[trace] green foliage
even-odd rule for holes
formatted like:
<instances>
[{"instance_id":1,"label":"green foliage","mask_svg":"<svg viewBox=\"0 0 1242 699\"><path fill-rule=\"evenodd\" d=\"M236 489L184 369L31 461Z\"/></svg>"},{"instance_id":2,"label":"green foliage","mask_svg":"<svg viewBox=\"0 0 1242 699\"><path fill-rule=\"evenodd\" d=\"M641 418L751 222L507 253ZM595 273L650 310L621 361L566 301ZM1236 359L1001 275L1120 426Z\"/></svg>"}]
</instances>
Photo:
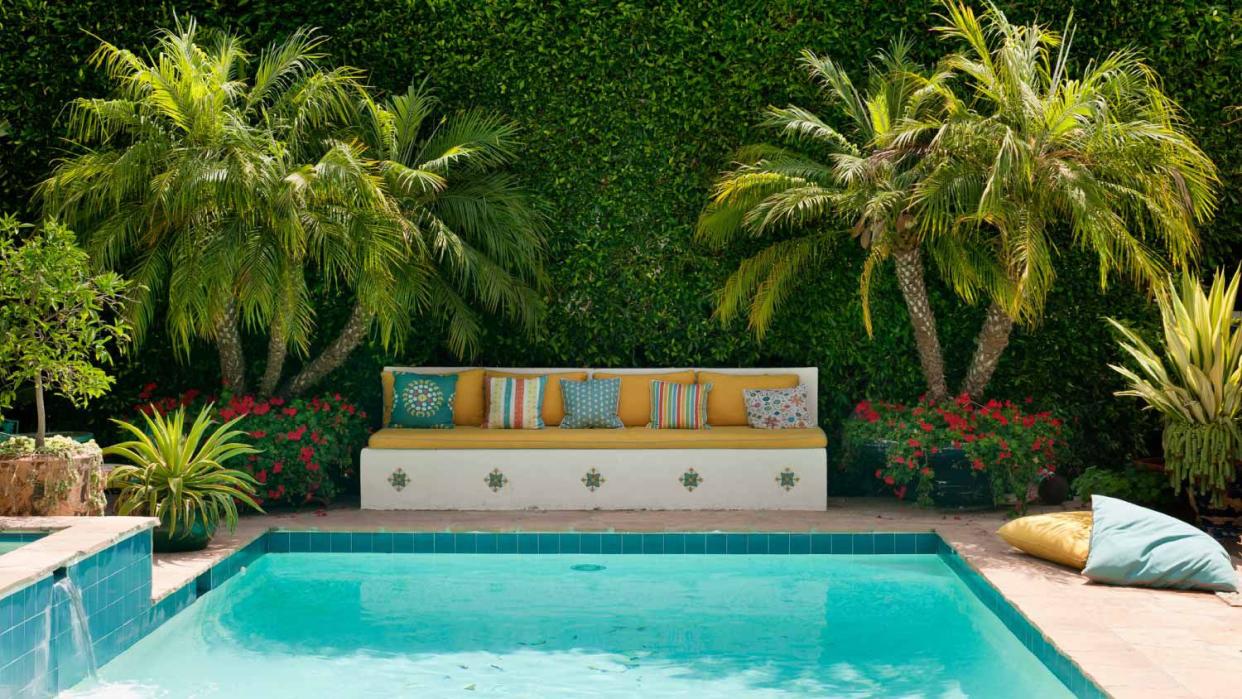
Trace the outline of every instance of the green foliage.
<instances>
[{"instance_id":1,"label":"green foliage","mask_svg":"<svg viewBox=\"0 0 1242 699\"><path fill-rule=\"evenodd\" d=\"M864 260L856 246L843 246L792 302L799 310L778 316L761 345L740 325L723 327L712 316L712 294L753 248L714 254L692 242L693 224L736 144L762 141L761 112L768 104L816 104L816 91L796 64L802 50L832 54L853 75L901 29L911 39L913 59L928 65L944 52L930 31L935 0L865 4L844 0L599 5L591 0L382 2L369 0L310 3L287 0L239 3L198 0L148 2L12 0L0 4L0 117L9 120L13 134L0 142L0 209L18 210L64 148L63 105L75 96L107 96L106 78L85 63L102 36L121 46L147 46L153 26L170 26L174 9L209 26L244 32L259 46L285 37L298 26L324 26L333 38L326 47L340 63L367 69L369 84L388 94L404 94L412 75L426 75L447 113L480 106L515 119L526 145L513 173L548 202L551 293L544 328L533 341L485 321L479 363L565 366L701 365L736 366L816 365L821 369L821 412L835 457L842 420L864 394L911 402L923 389L902 300L890 274L876 276L872 301L876 335L869 340L861 324L857 271ZM1233 184L1242 168L1242 142L1227 106L1237 104L1242 66L1242 7L1218 0L1019 0L1003 5L1012 20L1059 23L1074 8L1076 63L1130 46L1140 49L1187 115L1197 142L1218 164L1227 185L1214 223L1204 229L1204 262L1213 266L1242 257L1242 189ZM1157 449L1158 422L1135 403L1112 398L1122 380L1102 367L1121 357L1102 317L1111 315L1148 329L1157 321L1144 296L1118 284L1100 294L1096 265L1068 247L1040 326L1015 333L992 383L996 395L1033 396L1076 417L1077 449L1098 464ZM97 429L107 414L129 414L140 387L152 380L171 388L213 385L219 374L200 344L189 367L170 361L171 340L153 335L133 361L118 367L118 391L95 404ZM354 353L332 379L333 387L379 415L378 369L385 364L443 363L443 333L428 327L394 356L376 345ZM948 359L969 356L981 311L962 307L932 278L929 289ZM341 324L351 309L333 290L315 283L310 289L320 324Z\"/></svg>"},{"instance_id":2,"label":"green foliage","mask_svg":"<svg viewBox=\"0 0 1242 699\"><path fill-rule=\"evenodd\" d=\"M12 404L17 386L33 383L39 414L36 447L44 447L45 417L42 404L44 392L56 392L79 406L107 391L114 380L97 365L111 362L110 346L127 340L128 325L113 316L123 303L128 284L114 273L91 273L88 255L77 247L72 231L52 221L23 241L18 237L23 227L11 216L0 217L0 409Z\"/></svg>"},{"instance_id":3,"label":"green foliage","mask_svg":"<svg viewBox=\"0 0 1242 699\"><path fill-rule=\"evenodd\" d=\"M190 532L197 521L211 531L223 520L231 531L236 527L238 501L262 512L253 496L257 484L249 474L225 466L226 461L258 452L239 438L245 434L232 428L243 418L235 418L213 428L211 405L202 409L187 431L184 406L167 415L156 411L143 416L143 427L114 419L116 424L131 436L130 440L113 445L103 450L104 455L117 456L131 463L115 467L109 477L109 487L118 489L117 512L122 515L135 514L158 517L172 539Z\"/></svg>"},{"instance_id":4,"label":"green foliage","mask_svg":"<svg viewBox=\"0 0 1242 699\"><path fill-rule=\"evenodd\" d=\"M1073 485L1075 494L1084 501L1096 494L1117 498L1140 505L1150 507L1166 507L1172 499L1172 492L1169 486L1169 479L1161 472L1131 467L1119 470L1110 469L1094 466L1087 469L1074 480Z\"/></svg>"},{"instance_id":5,"label":"green foliage","mask_svg":"<svg viewBox=\"0 0 1242 699\"><path fill-rule=\"evenodd\" d=\"M1163 416L1165 423L1163 442L1169 472L1176 493L1185 485L1192 496L1197 492L1212 495L1214 506L1219 506L1228 487L1236 477L1236 463L1242 459L1242 325L1234 317L1242 278L1241 267L1227 283L1224 272L1216 270L1210 289L1205 292L1197 277L1185 273L1179 290L1171 279L1157 296L1163 327L1162 348L1154 349L1135 332L1112 318L1108 320L1121 336L1121 347L1138 366L1138 372L1121 365L1110 365L1131 386L1117 395L1141 398L1149 407Z\"/></svg>"}]
</instances>

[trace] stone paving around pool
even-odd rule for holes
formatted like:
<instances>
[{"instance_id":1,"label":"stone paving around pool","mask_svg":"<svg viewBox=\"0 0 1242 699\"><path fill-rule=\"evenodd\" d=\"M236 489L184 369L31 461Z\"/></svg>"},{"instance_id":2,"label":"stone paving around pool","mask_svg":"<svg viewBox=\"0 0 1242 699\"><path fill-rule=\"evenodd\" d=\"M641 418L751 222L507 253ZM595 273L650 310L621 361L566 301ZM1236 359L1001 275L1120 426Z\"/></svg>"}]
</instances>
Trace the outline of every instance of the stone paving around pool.
<instances>
[{"instance_id":1,"label":"stone paving around pool","mask_svg":"<svg viewBox=\"0 0 1242 699\"><path fill-rule=\"evenodd\" d=\"M725 531L744 532L871 531L936 531L1102 688L1114 696L1170 699L1239 697L1242 680L1242 607L1233 607L1216 594L1119 588L1092 584L1072 570L1034 559L1009 548L994 533L1005 520L1005 513L946 515L889 500L834 499L826 512L674 511L473 512L463 511L367 511L339 508L324 511L245 517L235 534L220 533L208 551L155 556L152 595L157 602L269 530L489 532L534 531ZM1242 571L1235 545L1234 564Z\"/></svg>"}]
</instances>

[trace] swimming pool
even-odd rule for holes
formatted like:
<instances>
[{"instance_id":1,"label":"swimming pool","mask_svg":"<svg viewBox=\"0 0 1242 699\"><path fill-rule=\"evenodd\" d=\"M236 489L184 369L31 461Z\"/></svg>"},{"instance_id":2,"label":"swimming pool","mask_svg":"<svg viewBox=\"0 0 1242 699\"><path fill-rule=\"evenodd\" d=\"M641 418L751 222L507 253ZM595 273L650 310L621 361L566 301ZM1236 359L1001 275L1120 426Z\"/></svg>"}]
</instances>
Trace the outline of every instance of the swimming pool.
<instances>
[{"instance_id":1,"label":"swimming pool","mask_svg":"<svg viewBox=\"0 0 1242 699\"><path fill-rule=\"evenodd\" d=\"M944 556L920 554L824 555L754 555L458 554L292 553L262 556L101 668L99 685L81 684L70 696L182 697L379 696L634 696L1065 697L1074 695L980 599Z\"/></svg>"},{"instance_id":2,"label":"swimming pool","mask_svg":"<svg viewBox=\"0 0 1242 699\"><path fill-rule=\"evenodd\" d=\"M26 544L39 539L46 535L46 532L12 531L0 531L0 555L18 549Z\"/></svg>"}]
</instances>

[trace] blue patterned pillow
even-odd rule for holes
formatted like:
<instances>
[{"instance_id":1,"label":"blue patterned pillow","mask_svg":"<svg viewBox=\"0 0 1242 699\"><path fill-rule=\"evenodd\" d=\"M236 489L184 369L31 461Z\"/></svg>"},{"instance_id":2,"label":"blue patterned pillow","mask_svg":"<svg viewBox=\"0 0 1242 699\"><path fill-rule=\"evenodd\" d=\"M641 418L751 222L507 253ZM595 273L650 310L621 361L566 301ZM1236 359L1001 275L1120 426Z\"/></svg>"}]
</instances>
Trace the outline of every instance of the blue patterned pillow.
<instances>
[{"instance_id":1,"label":"blue patterned pillow","mask_svg":"<svg viewBox=\"0 0 1242 699\"><path fill-rule=\"evenodd\" d=\"M622 428L623 424L618 414L621 380L617 378L578 381L566 379L560 380L565 411L560 427L568 429L599 428Z\"/></svg>"},{"instance_id":2,"label":"blue patterned pillow","mask_svg":"<svg viewBox=\"0 0 1242 699\"><path fill-rule=\"evenodd\" d=\"M454 427L453 410L458 375L432 375L405 372L394 374L393 408L388 427L403 427L449 429Z\"/></svg>"}]
</instances>

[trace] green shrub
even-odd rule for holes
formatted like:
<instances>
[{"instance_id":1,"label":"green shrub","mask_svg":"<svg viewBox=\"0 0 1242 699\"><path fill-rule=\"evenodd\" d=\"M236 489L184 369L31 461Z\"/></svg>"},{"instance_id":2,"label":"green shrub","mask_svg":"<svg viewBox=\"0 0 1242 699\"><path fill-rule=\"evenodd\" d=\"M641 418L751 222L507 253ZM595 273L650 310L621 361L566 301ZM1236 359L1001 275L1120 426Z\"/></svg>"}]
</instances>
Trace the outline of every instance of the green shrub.
<instances>
[{"instance_id":1,"label":"green shrub","mask_svg":"<svg viewBox=\"0 0 1242 699\"><path fill-rule=\"evenodd\" d=\"M1168 477L1163 473L1129 466L1123 469L1110 469L1094 466L1089 468L1076 478L1073 483L1074 493L1081 499L1086 501L1095 494L1122 499L1135 504L1151 507L1165 506L1171 502L1173 496Z\"/></svg>"}]
</instances>

